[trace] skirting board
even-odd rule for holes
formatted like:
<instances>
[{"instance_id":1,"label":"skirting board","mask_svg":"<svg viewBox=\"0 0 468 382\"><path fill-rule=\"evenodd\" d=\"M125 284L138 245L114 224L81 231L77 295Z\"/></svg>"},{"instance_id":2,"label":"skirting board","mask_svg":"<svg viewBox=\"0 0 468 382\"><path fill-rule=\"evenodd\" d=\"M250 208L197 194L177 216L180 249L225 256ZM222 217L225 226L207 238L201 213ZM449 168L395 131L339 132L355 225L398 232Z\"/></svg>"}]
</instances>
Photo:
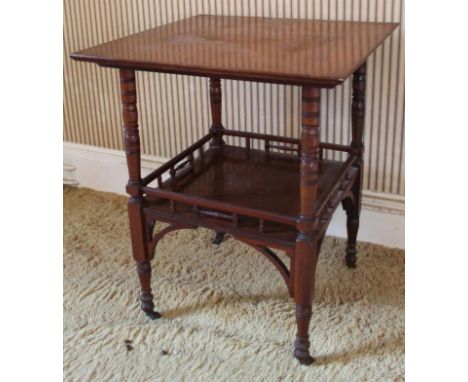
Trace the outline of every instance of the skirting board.
<instances>
[{"instance_id":1,"label":"skirting board","mask_svg":"<svg viewBox=\"0 0 468 382\"><path fill-rule=\"evenodd\" d=\"M124 151L114 150L68 142L64 142L64 184L88 188L125 195L125 187L128 177ZM365 190L363 194L362 208L358 240L404 249L404 196L374 192ZM326 234L341 237L346 237L346 219L344 211L340 207L332 219ZM165 162L166 158L142 155L142 175L144 176Z\"/></svg>"}]
</instances>

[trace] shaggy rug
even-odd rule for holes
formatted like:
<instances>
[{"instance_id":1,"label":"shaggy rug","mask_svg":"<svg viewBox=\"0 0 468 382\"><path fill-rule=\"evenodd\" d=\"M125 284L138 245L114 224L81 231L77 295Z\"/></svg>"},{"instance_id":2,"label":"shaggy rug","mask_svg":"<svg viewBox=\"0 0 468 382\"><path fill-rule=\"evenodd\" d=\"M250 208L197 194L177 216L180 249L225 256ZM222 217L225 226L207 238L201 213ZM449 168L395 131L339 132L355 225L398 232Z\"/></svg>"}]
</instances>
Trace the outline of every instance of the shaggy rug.
<instances>
[{"instance_id":1,"label":"shaggy rug","mask_svg":"<svg viewBox=\"0 0 468 382\"><path fill-rule=\"evenodd\" d=\"M139 287L136 270L131 254L125 197L86 189L64 188L64 380L69 381L351 381L404 381L404 251L359 242L358 268L354 270L346 269L343 261L345 240L329 237L325 238L317 270L316 291L310 332L312 353L317 362L309 366L301 366L292 356L295 331L294 305L279 274L267 259L247 246L229 237L219 246L211 244L212 232L204 229L175 231L169 234L159 243L153 265L152 285L156 308L163 315L162 319L151 321L140 312L138 299Z\"/></svg>"}]
</instances>

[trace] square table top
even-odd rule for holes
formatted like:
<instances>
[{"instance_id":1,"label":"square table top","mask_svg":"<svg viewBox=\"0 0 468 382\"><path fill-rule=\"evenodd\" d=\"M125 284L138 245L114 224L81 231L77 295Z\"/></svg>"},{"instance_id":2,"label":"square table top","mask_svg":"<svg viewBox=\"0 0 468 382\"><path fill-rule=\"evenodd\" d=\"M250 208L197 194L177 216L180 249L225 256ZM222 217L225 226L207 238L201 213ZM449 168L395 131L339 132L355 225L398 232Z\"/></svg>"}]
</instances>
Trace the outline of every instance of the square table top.
<instances>
[{"instance_id":1,"label":"square table top","mask_svg":"<svg viewBox=\"0 0 468 382\"><path fill-rule=\"evenodd\" d=\"M108 67L202 76L213 76L232 79L324 87L333 87L341 83L354 72L398 25L393 23L334 21L227 16L199 15L168 24L89 48L70 55L73 59L92 62Z\"/></svg>"}]
</instances>

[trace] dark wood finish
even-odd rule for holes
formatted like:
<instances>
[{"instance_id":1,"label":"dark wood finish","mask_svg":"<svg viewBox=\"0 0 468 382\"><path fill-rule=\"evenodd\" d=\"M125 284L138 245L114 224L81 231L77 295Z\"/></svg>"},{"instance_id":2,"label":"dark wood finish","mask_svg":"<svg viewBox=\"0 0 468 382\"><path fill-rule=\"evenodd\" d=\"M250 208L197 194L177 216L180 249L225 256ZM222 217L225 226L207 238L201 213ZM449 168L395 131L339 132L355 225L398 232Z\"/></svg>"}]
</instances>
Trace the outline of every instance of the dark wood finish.
<instances>
[{"instance_id":1,"label":"dark wood finish","mask_svg":"<svg viewBox=\"0 0 468 382\"><path fill-rule=\"evenodd\" d=\"M360 66L366 59L398 25L391 23L379 23L307 20L229 16L200 15L152 29L71 54L74 59L93 62L103 66L172 73L300 85L312 85L324 87L333 87L340 84Z\"/></svg>"},{"instance_id":2,"label":"dark wood finish","mask_svg":"<svg viewBox=\"0 0 468 382\"><path fill-rule=\"evenodd\" d=\"M347 215L347 231L348 239L345 260L348 267L355 268L357 259L356 255L357 253L356 243L359 224L362 197L363 155L364 148L363 139L363 134L365 114L366 71L366 65L364 62L353 75L352 115L352 137L351 146L358 159L355 164L358 171L358 175L352 189L352 198L347 198L343 205Z\"/></svg>"},{"instance_id":3,"label":"dark wood finish","mask_svg":"<svg viewBox=\"0 0 468 382\"><path fill-rule=\"evenodd\" d=\"M210 105L212 117L212 124L210 130L213 136L210 146L215 147L220 147L224 144L223 137L223 132L224 128L222 124L221 118L222 114L222 99L221 80L218 78L210 78Z\"/></svg>"},{"instance_id":4,"label":"dark wood finish","mask_svg":"<svg viewBox=\"0 0 468 382\"><path fill-rule=\"evenodd\" d=\"M277 269L284 280L288 289L290 296L293 297L294 295L294 286L291 277L290 272L283 262L280 259L272 250L267 247L255 244L251 242L243 240L248 244L249 244L259 252L265 256Z\"/></svg>"},{"instance_id":5,"label":"dark wood finish","mask_svg":"<svg viewBox=\"0 0 468 382\"><path fill-rule=\"evenodd\" d=\"M193 229L197 226L181 223L173 223L175 224L170 224L165 227L155 234L152 232L149 234L147 242L147 252L149 255L151 261L154 257L154 252L157 245L160 240L167 234L173 231L183 229ZM151 215L145 215L149 225L153 227L156 221L155 219L151 218Z\"/></svg>"},{"instance_id":6,"label":"dark wood finish","mask_svg":"<svg viewBox=\"0 0 468 382\"><path fill-rule=\"evenodd\" d=\"M186 221L194 225L201 225L209 228L206 209L212 210L211 217L219 217L217 228L223 228L227 232L250 239L252 234L256 235L263 245L281 249L294 247L297 233L295 228L300 208L300 158L294 155L260 151L230 145L226 145L221 149L210 148L204 152L204 156L195 158L192 164L157 187L147 186L143 188L149 203L144 211L154 216L164 215L166 221L171 214L174 222ZM332 199L333 212L340 200L334 200L349 192L357 172L353 165L355 157L351 156L346 162L321 160L317 185L317 213L319 217L319 232L325 231L330 213L329 208ZM175 200L177 208L175 214L170 211L170 200ZM194 215L192 206L198 206L199 212ZM237 224L233 226L234 214L237 219ZM288 195L288 202L284 203L284 195Z\"/></svg>"},{"instance_id":7,"label":"dark wood finish","mask_svg":"<svg viewBox=\"0 0 468 382\"><path fill-rule=\"evenodd\" d=\"M315 281L315 272L318 255L318 230L317 205L319 165L319 128L320 106L320 88L302 87L302 131L301 144L302 150L300 168L300 209L297 224L298 234L296 242L293 271L295 280L294 289L294 295L296 306L297 333L296 337L294 355L302 364L311 364L314 359L310 356L309 349L310 345L308 332L312 311L312 303Z\"/></svg>"},{"instance_id":8,"label":"dark wood finish","mask_svg":"<svg viewBox=\"0 0 468 382\"><path fill-rule=\"evenodd\" d=\"M141 304L141 308L146 314L150 319L157 319L161 317L160 313L154 311L153 296L151 292L151 265L149 261L141 262L137 261L137 271L140 282L141 287L140 298Z\"/></svg>"},{"instance_id":9,"label":"dark wood finish","mask_svg":"<svg viewBox=\"0 0 468 382\"><path fill-rule=\"evenodd\" d=\"M210 78L210 106L212 118L212 123L210 131L214 136L210 144L211 147L222 147L225 143L223 137L224 128L222 124L222 97L221 80L218 78ZM219 245L224 240L225 233L218 230L212 240L212 244Z\"/></svg>"},{"instance_id":10,"label":"dark wood finish","mask_svg":"<svg viewBox=\"0 0 468 382\"><path fill-rule=\"evenodd\" d=\"M274 222L295 227L300 208L299 173L301 160L297 156L277 153L271 153L229 145L225 145L222 149L207 149L202 157L197 157L190 166L166 180L159 187L145 186L143 190L149 203L147 209L153 209L155 214L169 210L169 200L174 200L177 204L177 215L193 214L193 206L196 205L200 208L214 208L221 213L234 213L238 215L238 221L242 226L237 228L247 229L252 222L254 230L259 231L259 220L263 219L263 233L270 233L270 223ZM322 217L328 211L329 201L335 197L338 192L349 191L351 187L351 180L357 175L353 165L355 157L351 156L346 162L335 161L324 159L320 161L319 174L317 185L317 213ZM288 203L284 203L284 195L288 195ZM290 245L295 245L295 234ZM240 178L237 174L244 174Z\"/></svg>"},{"instance_id":11,"label":"dark wood finish","mask_svg":"<svg viewBox=\"0 0 468 382\"><path fill-rule=\"evenodd\" d=\"M137 264L137 269L141 287L140 297L141 303L141 308L151 319L160 318L160 314L154 311L153 296L151 292L151 268L150 259L146 250L147 232L143 214L144 198L142 197L141 180L140 155L140 141L139 136L135 71L132 70L120 69L120 82L124 128L124 141L129 177L126 189L130 196L128 203L128 210L130 226L133 256Z\"/></svg>"},{"instance_id":12,"label":"dark wood finish","mask_svg":"<svg viewBox=\"0 0 468 382\"><path fill-rule=\"evenodd\" d=\"M72 58L120 69L125 148L129 173L127 191L130 195L128 207L133 255L141 285L141 309L153 319L161 316L155 311L151 289L151 264L157 244L166 234L175 230L205 227L217 232L214 243L220 242L225 232L253 247L276 267L295 301L297 330L294 355L302 364L311 364L309 334L317 261L327 227L338 205L342 203L347 215L348 240L345 259L349 268L356 266L356 242L361 204L366 75L366 58L396 26L396 24L316 21L216 16L197 16L72 54ZM212 121L208 134L141 179L135 70L143 70L208 76L210 80L210 101ZM221 122L222 78L297 84L302 86L302 130L300 139L226 129ZM319 142L320 109L320 88L335 86L345 80L353 72L352 121L352 138L350 146ZM323 150L343 151L349 157L343 162L323 159ZM285 251L290 260L289 270L271 248ZM162 221L170 224L154 233L156 221ZM238 137L242 143L236 146L231 144L232 137Z\"/></svg>"}]
</instances>

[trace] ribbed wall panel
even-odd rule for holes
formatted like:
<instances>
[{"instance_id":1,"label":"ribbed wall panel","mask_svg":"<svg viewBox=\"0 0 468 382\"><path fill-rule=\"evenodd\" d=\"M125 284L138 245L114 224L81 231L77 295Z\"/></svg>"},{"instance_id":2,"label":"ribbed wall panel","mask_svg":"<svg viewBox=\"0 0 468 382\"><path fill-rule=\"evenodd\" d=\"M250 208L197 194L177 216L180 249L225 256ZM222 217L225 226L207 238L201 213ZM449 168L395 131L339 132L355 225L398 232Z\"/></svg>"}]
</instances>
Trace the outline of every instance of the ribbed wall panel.
<instances>
[{"instance_id":1,"label":"ribbed wall panel","mask_svg":"<svg viewBox=\"0 0 468 382\"><path fill-rule=\"evenodd\" d=\"M74 61L68 58L68 53L197 14L239 15L317 19L401 22L400 28L369 58L365 142L366 140L364 187L370 190L404 195L404 0L322 0L318 1L296 0L238 0L234 1L220 0L64 0L64 139L68 141L122 150L120 104L117 71ZM139 72L137 76L142 147L145 154L169 157L206 133L210 125L210 117L207 79L183 76ZM223 80L223 123L230 128L298 137L300 130L300 87L264 84ZM323 90L321 130L322 140L338 143L348 143L350 138L350 101L351 87L349 80L335 90Z\"/></svg>"}]
</instances>

